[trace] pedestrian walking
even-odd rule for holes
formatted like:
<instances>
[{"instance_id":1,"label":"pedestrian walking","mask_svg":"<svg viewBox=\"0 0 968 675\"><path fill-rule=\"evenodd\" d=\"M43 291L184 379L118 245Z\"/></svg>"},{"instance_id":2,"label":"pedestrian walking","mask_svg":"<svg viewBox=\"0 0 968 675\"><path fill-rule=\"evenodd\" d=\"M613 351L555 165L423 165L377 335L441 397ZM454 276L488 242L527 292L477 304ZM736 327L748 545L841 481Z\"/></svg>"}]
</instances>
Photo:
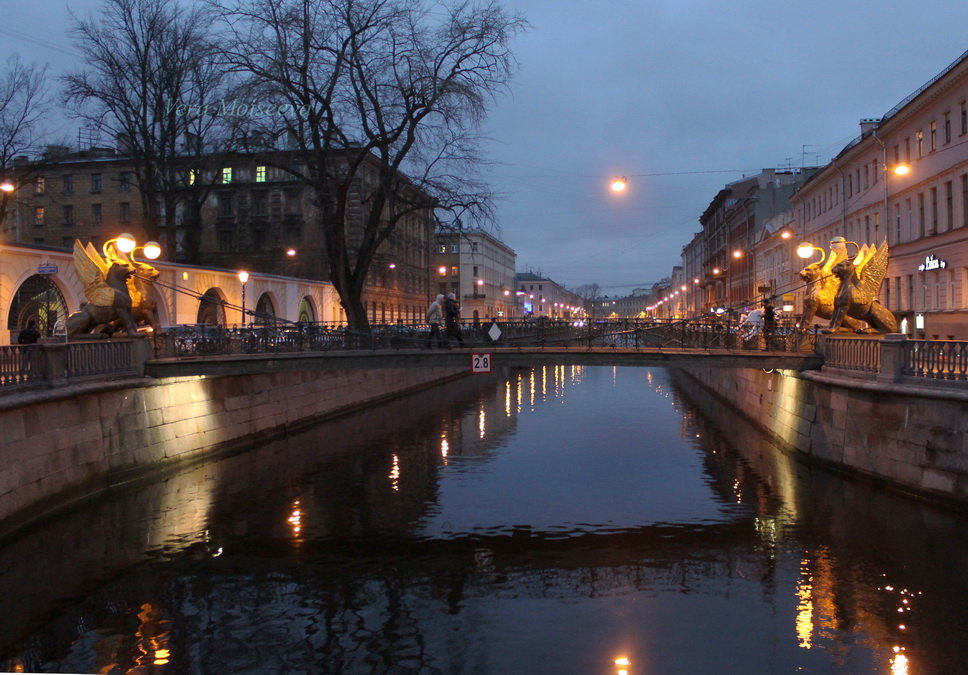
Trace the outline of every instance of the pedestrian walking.
<instances>
[{"instance_id":1,"label":"pedestrian walking","mask_svg":"<svg viewBox=\"0 0 968 675\"><path fill-rule=\"evenodd\" d=\"M442 346L442 339L440 327L444 312L443 306L445 298L444 294L438 294L427 310L426 317L430 330L425 349L432 349L435 343L438 349Z\"/></svg>"},{"instance_id":2,"label":"pedestrian walking","mask_svg":"<svg viewBox=\"0 0 968 675\"><path fill-rule=\"evenodd\" d=\"M461 346L463 346L463 341L460 324L460 307L457 302L455 293L450 293L445 300L444 309L446 332L448 339L452 337L456 339Z\"/></svg>"}]
</instances>

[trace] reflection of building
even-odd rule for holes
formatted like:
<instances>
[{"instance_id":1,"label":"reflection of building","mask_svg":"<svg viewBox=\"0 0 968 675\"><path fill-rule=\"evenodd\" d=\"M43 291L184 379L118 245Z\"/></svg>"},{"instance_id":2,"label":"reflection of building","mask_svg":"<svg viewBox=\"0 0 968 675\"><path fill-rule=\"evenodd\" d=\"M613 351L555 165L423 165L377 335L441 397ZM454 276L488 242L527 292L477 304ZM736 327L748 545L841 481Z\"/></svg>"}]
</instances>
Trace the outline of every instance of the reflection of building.
<instances>
[{"instance_id":1,"label":"reflection of building","mask_svg":"<svg viewBox=\"0 0 968 675\"><path fill-rule=\"evenodd\" d=\"M908 334L937 338L968 338L968 142L968 99L968 52L880 118L860 121L861 135L846 146L830 164L804 185L793 201L803 240L824 248L834 235L859 243L879 244L886 238L890 246L891 260L881 291L881 302L901 316L901 329ZM904 176L894 172L902 165L909 170Z\"/></svg>"},{"instance_id":2,"label":"reflection of building","mask_svg":"<svg viewBox=\"0 0 968 675\"><path fill-rule=\"evenodd\" d=\"M461 311L463 319L510 318L520 316L514 289L515 252L501 241L480 229L460 232L441 231L436 234L435 248L431 263L435 285L431 290L441 294L455 293L461 306Z\"/></svg>"},{"instance_id":3,"label":"reflection of building","mask_svg":"<svg viewBox=\"0 0 968 675\"><path fill-rule=\"evenodd\" d=\"M160 240L174 244L163 251L163 258L178 262L203 263L217 267L328 281L330 273L319 215L311 189L294 180L290 170L302 170L288 151L276 151L262 155L238 153L227 157L218 168L196 172L186 161L181 197L176 210L173 234L161 226ZM105 147L72 153L66 148L53 148L39 162L20 164L34 176L33 190L18 189L13 213L2 226L3 241L71 248L75 238L96 244L128 231L143 242L148 232L133 161ZM371 321L422 320L430 292L430 255L432 224L428 209L417 209L403 217L374 257L362 295ZM351 187L347 223L348 246L352 254L361 241L365 214L365 186L377 170L376 161L366 162L365 176ZM425 198L415 187L407 187L416 197ZM341 308L337 305L333 316L339 320Z\"/></svg>"},{"instance_id":4,"label":"reflection of building","mask_svg":"<svg viewBox=\"0 0 968 675\"><path fill-rule=\"evenodd\" d=\"M528 272L516 274L516 282L517 292L525 314L536 317L544 317L562 319L571 319L581 317L585 315L584 300L578 295L566 289L549 278L534 273Z\"/></svg>"}]
</instances>

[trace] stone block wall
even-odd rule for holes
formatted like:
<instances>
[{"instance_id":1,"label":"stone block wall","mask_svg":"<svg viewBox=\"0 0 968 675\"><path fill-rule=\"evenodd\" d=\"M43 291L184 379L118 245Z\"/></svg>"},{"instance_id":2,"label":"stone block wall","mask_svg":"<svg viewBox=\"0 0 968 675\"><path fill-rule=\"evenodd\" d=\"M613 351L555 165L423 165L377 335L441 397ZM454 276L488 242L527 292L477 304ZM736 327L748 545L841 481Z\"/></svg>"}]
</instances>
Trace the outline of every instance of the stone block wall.
<instances>
[{"instance_id":1,"label":"stone block wall","mask_svg":"<svg viewBox=\"0 0 968 675\"><path fill-rule=\"evenodd\" d=\"M968 505L968 393L956 385L929 387L879 383L873 380L813 372L773 371L707 368L680 371L767 433L776 444L787 451L861 477L878 480L892 489L951 504Z\"/></svg>"},{"instance_id":2,"label":"stone block wall","mask_svg":"<svg viewBox=\"0 0 968 675\"><path fill-rule=\"evenodd\" d=\"M467 368L426 367L325 370L295 370L216 377L185 377L71 386L12 401L7 399L0 408L0 534L20 526L50 510L122 482L141 473L191 459L205 457L302 428L325 418L465 375Z\"/></svg>"}]
</instances>

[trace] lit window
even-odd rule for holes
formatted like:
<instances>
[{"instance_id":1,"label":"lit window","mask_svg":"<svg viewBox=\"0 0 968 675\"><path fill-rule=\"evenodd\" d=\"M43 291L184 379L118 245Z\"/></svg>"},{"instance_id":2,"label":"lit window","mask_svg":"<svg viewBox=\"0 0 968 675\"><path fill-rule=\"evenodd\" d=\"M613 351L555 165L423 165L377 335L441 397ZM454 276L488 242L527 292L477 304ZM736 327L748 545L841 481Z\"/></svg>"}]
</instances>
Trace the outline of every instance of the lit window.
<instances>
[{"instance_id":1,"label":"lit window","mask_svg":"<svg viewBox=\"0 0 968 675\"><path fill-rule=\"evenodd\" d=\"M45 211L44 207L36 207L34 215L34 224L39 226L44 224L45 215Z\"/></svg>"},{"instance_id":2,"label":"lit window","mask_svg":"<svg viewBox=\"0 0 968 675\"><path fill-rule=\"evenodd\" d=\"M188 173L188 184L193 186L196 182L197 178L197 170L191 168Z\"/></svg>"},{"instance_id":3,"label":"lit window","mask_svg":"<svg viewBox=\"0 0 968 675\"><path fill-rule=\"evenodd\" d=\"M45 193L45 178L42 176L38 176L35 180L35 193L40 194Z\"/></svg>"},{"instance_id":4,"label":"lit window","mask_svg":"<svg viewBox=\"0 0 968 675\"><path fill-rule=\"evenodd\" d=\"M226 167L222 169L222 183L227 184L232 182L233 175L233 171L231 167Z\"/></svg>"},{"instance_id":5,"label":"lit window","mask_svg":"<svg viewBox=\"0 0 968 675\"><path fill-rule=\"evenodd\" d=\"M256 176L255 178L256 182L266 182L266 166L256 166Z\"/></svg>"}]
</instances>

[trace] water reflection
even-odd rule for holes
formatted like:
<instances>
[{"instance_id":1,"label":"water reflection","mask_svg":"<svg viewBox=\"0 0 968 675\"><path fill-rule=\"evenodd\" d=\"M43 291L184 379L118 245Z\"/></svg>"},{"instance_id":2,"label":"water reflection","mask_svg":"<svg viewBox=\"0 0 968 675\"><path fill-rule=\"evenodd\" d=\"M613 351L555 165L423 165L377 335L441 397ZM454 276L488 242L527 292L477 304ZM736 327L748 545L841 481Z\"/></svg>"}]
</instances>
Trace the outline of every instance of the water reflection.
<instances>
[{"instance_id":1,"label":"water reflection","mask_svg":"<svg viewBox=\"0 0 968 675\"><path fill-rule=\"evenodd\" d=\"M955 672L968 653L953 636L967 628L966 611L957 601L968 585L958 561L967 554L964 519L896 499L794 463L688 379L671 380L663 370L550 367L466 380L132 488L45 526L0 548L0 594L19 610L0 615L6 669L82 672L306 672L522 672L650 672L739 672Z\"/></svg>"}]
</instances>

